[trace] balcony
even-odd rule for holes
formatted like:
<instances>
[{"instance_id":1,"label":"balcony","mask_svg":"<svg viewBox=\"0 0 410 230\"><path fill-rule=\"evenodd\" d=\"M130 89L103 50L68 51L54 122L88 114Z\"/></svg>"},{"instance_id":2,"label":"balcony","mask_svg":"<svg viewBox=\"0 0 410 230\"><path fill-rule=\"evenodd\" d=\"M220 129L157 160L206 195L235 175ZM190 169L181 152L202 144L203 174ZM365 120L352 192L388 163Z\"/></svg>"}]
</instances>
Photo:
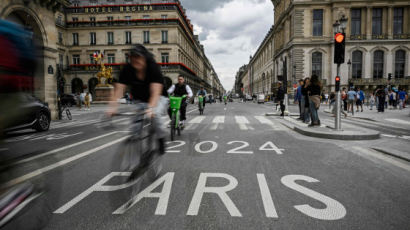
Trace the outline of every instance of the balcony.
<instances>
[{"instance_id":1,"label":"balcony","mask_svg":"<svg viewBox=\"0 0 410 230\"><path fill-rule=\"evenodd\" d=\"M393 37L393 39L410 39L410 34L394 34Z\"/></svg>"},{"instance_id":2,"label":"balcony","mask_svg":"<svg viewBox=\"0 0 410 230\"><path fill-rule=\"evenodd\" d=\"M357 35L352 35L350 36L350 40L366 40L367 38L365 34L359 34Z\"/></svg>"},{"instance_id":3,"label":"balcony","mask_svg":"<svg viewBox=\"0 0 410 230\"><path fill-rule=\"evenodd\" d=\"M377 79L370 78L367 78L363 79L349 79L349 82L353 83L355 85L376 85L374 86L381 85L388 85L389 83L388 79L387 78ZM409 77L401 78L393 78L390 82L391 85L410 85L410 75Z\"/></svg>"},{"instance_id":4,"label":"balcony","mask_svg":"<svg viewBox=\"0 0 410 230\"><path fill-rule=\"evenodd\" d=\"M386 34L382 34L378 35L372 35L372 39L375 40L383 40L388 39L388 35Z\"/></svg>"}]
</instances>

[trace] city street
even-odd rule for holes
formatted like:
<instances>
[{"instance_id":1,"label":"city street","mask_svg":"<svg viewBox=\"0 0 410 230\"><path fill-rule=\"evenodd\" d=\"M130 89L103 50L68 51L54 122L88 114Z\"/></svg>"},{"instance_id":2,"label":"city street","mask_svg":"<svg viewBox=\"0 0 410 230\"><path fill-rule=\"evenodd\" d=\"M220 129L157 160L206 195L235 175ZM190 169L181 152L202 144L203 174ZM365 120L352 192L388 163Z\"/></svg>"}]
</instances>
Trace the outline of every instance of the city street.
<instances>
[{"instance_id":1,"label":"city street","mask_svg":"<svg viewBox=\"0 0 410 230\"><path fill-rule=\"evenodd\" d=\"M274 105L270 103L260 105L251 102L241 103L236 101L228 104L206 104L204 115L200 117L195 105L188 106L186 128L176 141L168 143L167 153L163 158L163 170L158 179L141 192L140 200L127 210L119 209L125 203L117 202L115 198L121 188L118 183L121 172L112 171L112 164L116 151L129 132L130 117L125 114L114 119L115 129L104 129L101 117L107 107L103 105L96 106L90 111L80 111L73 107L73 121L57 121L52 123L49 131L40 133L24 130L7 136L7 149L1 150L19 169L9 183L40 178L44 179L48 189L47 197L50 201L52 216L47 229L407 229L410 223L408 208L410 204L410 161L373 150L373 148L389 148L410 157L410 124L409 109L402 111L388 111L383 115L368 111L342 120L343 124L375 130L381 133L381 139L366 141L344 141L315 138L302 135L290 129L286 124L297 120L289 117L284 119L277 116L264 116L268 112L273 112ZM328 106L323 106L319 115L323 124L333 124L334 118L323 110ZM289 110L297 113L297 107L292 105ZM122 105L123 109L130 109L132 105Z\"/></svg>"}]
</instances>

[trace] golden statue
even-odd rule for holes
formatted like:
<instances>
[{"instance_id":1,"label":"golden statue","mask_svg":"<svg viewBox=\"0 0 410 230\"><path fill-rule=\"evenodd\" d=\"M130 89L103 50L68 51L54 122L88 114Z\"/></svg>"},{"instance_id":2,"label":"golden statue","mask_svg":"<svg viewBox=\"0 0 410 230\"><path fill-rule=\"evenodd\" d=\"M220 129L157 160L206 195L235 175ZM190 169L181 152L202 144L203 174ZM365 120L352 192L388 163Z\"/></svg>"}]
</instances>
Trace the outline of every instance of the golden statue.
<instances>
[{"instance_id":1,"label":"golden statue","mask_svg":"<svg viewBox=\"0 0 410 230\"><path fill-rule=\"evenodd\" d=\"M93 58L94 56L94 59L97 63L100 62L101 68L100 72L97 73L98 81L98 83L97 87L112 87L112 85L110 84L113 80L112 73L112 67L110 67L106 68L103 61L104 55L100 53L94 53Z\"/></svg>"}]
</instances>

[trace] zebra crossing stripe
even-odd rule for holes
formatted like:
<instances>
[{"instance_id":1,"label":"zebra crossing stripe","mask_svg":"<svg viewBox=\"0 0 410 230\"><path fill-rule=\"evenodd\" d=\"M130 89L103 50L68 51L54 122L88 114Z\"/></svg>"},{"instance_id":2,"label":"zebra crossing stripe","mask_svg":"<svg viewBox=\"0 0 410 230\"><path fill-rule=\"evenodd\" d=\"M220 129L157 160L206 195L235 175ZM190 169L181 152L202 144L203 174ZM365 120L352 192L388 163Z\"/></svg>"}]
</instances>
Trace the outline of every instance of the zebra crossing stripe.
<instances>
[{"instance_id":1,"label":"zebra crossing stripe","mask_svg":"<svg viewBox=\"0 0 410 230\"><path fill-rule=\"evenodd\" d=\"M275 130L284 130L284 128L275 124L275 123L263 116L255 116L255 120L256 119L261 123L267 125L271 127Z\"/></svg>"},{"instance_id":2,"label":"zebra crossing stripe","mask_svg":"<svg viewBox=\"0 0 410 230\"><path fill-rule=\"evenodd\" d=\"M408 121L397 119L384 119L387 121L399 124L410 125L410 122Z\"/></svg>"},{"instance_id":3,"label":"zebra crossing stripe","mask_svg":"<svg viewBox=\"0 0 410 230\"><path fill-rule=\"evenodd\" d=\"M223 124L225 121L225 116L216 116L213 120L214 125L209 129L213 130L217 130L219 125L219 124Z\"/></svg>"},{"instance_id":4,"label":"zebra crossing stripe","mask_svg":"<svg viewBox=\"0 0 410 230\"><path fill-rule=\"evenodd\" d=\"M240 129L243 130L250 130L248 129L254 130L250 125L249 127L250 122L245 118L247 117L241 116L235 116L236 123L238 124Z\"/></svg>"}]
</instances>

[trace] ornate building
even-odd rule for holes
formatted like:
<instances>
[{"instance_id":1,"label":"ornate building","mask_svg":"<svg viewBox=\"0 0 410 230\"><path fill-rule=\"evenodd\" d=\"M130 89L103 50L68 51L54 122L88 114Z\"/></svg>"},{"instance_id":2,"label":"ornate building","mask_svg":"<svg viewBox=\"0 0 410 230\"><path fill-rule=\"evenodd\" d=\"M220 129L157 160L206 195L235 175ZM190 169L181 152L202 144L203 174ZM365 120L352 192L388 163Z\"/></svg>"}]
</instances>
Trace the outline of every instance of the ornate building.
<instances>
[{"instance_id":1,"label":"ornate building","mask_svg":"<svg viewBox=\"0 0 410 230\"><path fill-rule=\"evenodd\" d=\"M343 87L352 84L362 87L367 91L372 91L379 85L387 85L389 73L392 77L391 85L404 86L409 91L410 83L410 6L408 0L357 0L353 1L329 0L272 0L274 7L274 39L275 43L274 54L275 71L274 75L276 80L282 80L286 75L289 86L298 79L308 77L315 73L321 78L326 90L334 90L334 79L336 75L336 66L333 62L334 47L333 42L333 24L344 15L348 18L346 33L346 53L345 62L341 67L341 77Z\"/></svg>"},{"instance_id":2,"label":"ornate building","mask_svg":"<svg viewBox=\"0 0 410 230\"><path fill-rule=\"evenodd\" d=\"M92 57L93 52L105 53L105 63L114 69L114 77L118 77L119 70L128 62L128 53L134 44L139 43L144 44L153 54L160 65L169 85L175 83L178 75L183 75L194 90L198 90L201 85L214 94L221 94L223 88L214 69L197 37L193 32L193 27L186 15L185 10L178 0L76 0L68 1L58 0L3 0L0 9L0 18L8 19L32 28L36 36L36 40L40 47L44 47L44 53L40 58L42 67L36 76L36 87L40 98L49 103L54 115L57 91L68 93L73 93L87 91L93 93L97 82L96 76L98 68ZM57 70L45 73L50 68Z\"/></svg>"}]
</instances>

